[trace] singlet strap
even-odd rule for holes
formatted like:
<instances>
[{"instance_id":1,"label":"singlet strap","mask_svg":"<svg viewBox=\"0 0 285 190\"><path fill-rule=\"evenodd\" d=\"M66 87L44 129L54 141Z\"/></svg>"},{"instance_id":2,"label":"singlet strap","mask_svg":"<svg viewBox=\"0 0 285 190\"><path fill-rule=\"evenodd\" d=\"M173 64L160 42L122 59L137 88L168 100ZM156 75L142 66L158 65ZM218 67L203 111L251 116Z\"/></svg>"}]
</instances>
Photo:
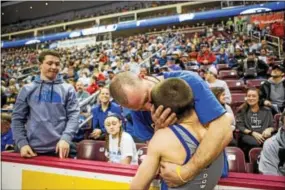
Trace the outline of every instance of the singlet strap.
<instances>
[{"instance_id":1,"label":"singlet strap","mask_svg":"<svg viewBox=\"0 0 285 190\"><path fill-rule=\"evenodd\" d=\"M183 146L186 152L186 157L183 164L187 163L188 161L189 159L190 161L191 156L191 152L189 147L187 145L184 139L178 131L176 130L175 125L171 125L173 126L170 126L170 128L174 133L177 137Z\"/></svg>"},{"instance_id":2,"label":"singlet strap","mask_svg":"<svg viewBox=\"0 0 285 190\"><path fill-rule=\"evenodd\" d=\"M178 124L176 124L177 128L178 126L180 130L181 129L189 138L191 138L192 141L198 146L199 146L199 143L197 139L186 129L180 125Z\"/></svg>"}]
</instances>

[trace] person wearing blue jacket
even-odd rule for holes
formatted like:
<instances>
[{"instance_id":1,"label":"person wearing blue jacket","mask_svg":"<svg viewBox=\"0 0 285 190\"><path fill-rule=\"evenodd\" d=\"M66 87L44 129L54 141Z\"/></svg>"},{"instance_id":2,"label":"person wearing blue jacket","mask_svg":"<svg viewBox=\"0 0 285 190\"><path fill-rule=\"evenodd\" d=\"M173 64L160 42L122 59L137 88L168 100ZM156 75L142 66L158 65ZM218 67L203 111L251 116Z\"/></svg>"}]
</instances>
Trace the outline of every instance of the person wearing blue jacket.
<instances>
[{"instance_id":1,"label":"person wearing blue jacket","mask_svg":"<svg viewBox=\"0 0 285 190\"><path fill-rule=\"evenodd\" d=\"M41 52L39 56L40 68L40 75L36 77L33 82L24 86L21 90L17 98L12 115L12 121L11 125L16 145L20 151L21 157L33 157L38 155L36 154L47 154L52 155L59 154L59 158L65 158L72 155L68 154L70 153L74 154L75 149L72 143L72 139L75 133L78 129L78 123L80 110L76 95L75 89L69 84L65 83L59 74L60 70L60 55L56 52L50 50Z\"/></svg>"},{"instance_id":2,"label":"person wearing blue jacket","mask_svg":"<svg viewBox=\"0 0 285 190\"><path fill-rule=\"evenodd\" d=\"M224 149L232 139L232 131L231 127L232 118L220 104L215 97L203 79L196 73L189 71L174 71L172 72L166 72L159 78L149 76L145 77L137 76L129 72L124 72L117 74L110 84L110 92L112 97L122 106L134 110L132 113L132 118L134 125L134 131L136 136L142 140L149 141L152 137L155 131L160 128L167 127L176 122L177 119L175 114L169 109L165 109L161 106L155 110L151 102L151 91L154 86L163 80L169 78L179 78L186 81L193 91L194 99L194 107L200 122L208 128L204 138L201 142L196 152L193 156L191 160L181 167L181 174L179 177L176 171L177 165L172 163L162 162L160 164L161 176L169 187L174 187L179 186L192 179L211 163L216 157L222 153Z\"/></svg>"},{"instance_id":3,"label":"person wearing blue jacket","mask_svg":"<svg viewBox=\"0 0 285 190\"><path fill-rule=\"evenodd\" d=\"M95 106L92 110L93 119L92 121L92 125L93 131L90 135L91 138L93 139L104 140L105 138L106 133L106 129L104 125L104 122L107 117L109 112L115 113L121 116L122 116L122 110L120 106L114 102L111 102L110 99L110 93L108 88L104 87L100 90L98 97L99 99L99 104Z\"/></svg>"}]
</instances>

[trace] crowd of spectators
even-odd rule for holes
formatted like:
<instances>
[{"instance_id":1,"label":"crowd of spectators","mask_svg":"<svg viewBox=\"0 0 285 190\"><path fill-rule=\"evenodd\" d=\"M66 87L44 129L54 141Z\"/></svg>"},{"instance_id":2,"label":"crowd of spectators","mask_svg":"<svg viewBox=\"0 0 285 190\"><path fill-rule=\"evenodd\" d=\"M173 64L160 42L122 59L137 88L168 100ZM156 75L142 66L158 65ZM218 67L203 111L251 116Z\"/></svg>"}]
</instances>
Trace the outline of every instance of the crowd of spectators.
<instances>
[{"instance_id":1,"label":"crowd of spectators","mask_svg":"<svg viewBox=\"0 0 285 190\"><path fill-rule=\"evenodd\" d=\"M163 6L172 4L181 3L181 1L145 1L143 2L135 2L135 4L129 4L124 6L120 6L120 3L115 2L114 1L112 5L110 5L108 9L100 9L100 7L96 7L96 10L90 11L88 10L84 12L83 10L64 13L69 16L65 16L57 17L55 19L55 16L45 18L45 19L26 21L22 21L22 22L1 27L1 33L3 34L20 31L23 30L27 30L33 28L42 27L55 24L77 20L94 17L102 16L116 13L120 13L142 9L144 9L154 7ZM63 18L65 19L61 19L61 17Z\"/></svg>"},{"instance_id":2,"label":"crowd of spectators","mask_svg":"<svg viewBox=\"0 0 285 190\"><path fill-rule=\"evenodd\" d=\"M261 147L265 142L279 130L274 127L274 116L283 112L285 103L284 60L278 57L271 46L264 39L259 43L253 40L246 34L240 34L233 30L233 23L224 26L225 30L218 31L209 29L204 32L192 33L190 28L188 32L176 33L166 30L160 34L152 35L137 35L126 38L118 38L111 44L99 44L82 48L76 48L56 49L61 55L62 70L61 74L65 80L76 88L78 101L83 101L99 90L98 102L86 109L81 111L81 115L86 118L92 114L93 118L89 135L78 134L86 131L78 131L76 138L76 143L85 138L103 140L110 134L105 124L109 111L118 115L116 123L122 121L122 126L133 138L135 142L141 142L132 131L132 120L128 109L118 106L112 99L106 86L119 71L131 71L138 75L161 75L164 71L189 70L201 75L209 85L222 105L236 117L236 122L232 122L233 132L241 134L232 145L240 146L248 156L249 149L256 147ZM24 67L37 65L36 56L42 51L29 48L6 49L2 55L1 92L1 109L12 109L19 91L23 85L33 81L37 71L32 71L25 80L16 80ZM243 92L246 98L240 108L231 110L230 105L236 102L232 99L233 91L221 74L220 65L236 75L230 74L226 77L236 77L235 80L241 84L253 79L261 79L265 81L260 88L250 88ZM148 59L152 55L150 61Z\"/></svg>"}]
</instances>

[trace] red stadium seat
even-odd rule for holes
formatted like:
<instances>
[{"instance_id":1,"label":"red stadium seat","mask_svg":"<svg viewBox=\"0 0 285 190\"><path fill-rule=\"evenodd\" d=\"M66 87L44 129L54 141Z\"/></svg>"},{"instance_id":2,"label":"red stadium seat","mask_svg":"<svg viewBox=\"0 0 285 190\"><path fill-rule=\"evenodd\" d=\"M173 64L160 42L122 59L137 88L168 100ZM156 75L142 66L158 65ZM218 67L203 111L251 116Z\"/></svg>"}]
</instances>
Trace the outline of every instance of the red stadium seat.
<instances>
[{"instance_id":1,"label":"red stadium seat","mask_svg":"<svg viewBox=\"0 0 285 190\"><path fill-rule=\"evenodd\" d=\"M83 140L78 144L77 151L77 158L80 159L92 160L101 161L106 161L108 160L105 155L105 141L86 140Z\"/></svg>"},{"instance_id":2,"label":"red stadium seat","mask_svg":"<svg viewBox=\"0 0 285 190\"><path fill-rule=\"evenodd\" d=\"M233 93L232 96L232 100L231 107L233 110L234 114L236 114L238 110L238 109L245 101L246 94L244 93Z\"/></svg>"},{"instance_id":3,"label":"red stadium seat","mask_svg":"<svg viewBox=\"0 0 285 190\"><path fill-rule=\"evenodd\" d=\"M219 72L218 78L223 79L238 79L238 75L236 70L223 70Z\"/></svg>"},{"instance_id":4,"label":"red stadium seat","mask_svg":"<svg viewBox=\"0 0 285 190\"><path fill-rule=\"evenodd\" d=\"M244 93L246 90L246 84L245 86L244 81L240 80L225 80L225 81L227 84L232 94L233 93Z\"/></svg>"},{"instance_id":5,"label":"red stadium seat","mask_svg":"<svg viewBox=\"0 0 285 190\"><path fill-rule=\"evenodd\" d=\"M231 69L228 64L217 64L216 66L218 73L223 70L231 70Z\"/></svg>"},{"instance_id":6,"label":"red stadium seat","mask_svg":"<svg viewBox=\"0 0 285 190\"><path fill-rule=\"evenodd\" d=\"M260 84L264 84L262 83L266 80L264 79L251 79L246 81L248 87L254 87L258 88L262 85Z\"/></svg>"},{"instance_id":7,"label":"red stadium seat","mask_svg":"<svg viewBox=\"0 0 285 190\"><path fill-rule=\"evenodd\" d=\"M281 113L277 113L279 114L274 115L274 126L276 130L279 128L279 124L281 115Z\"/></svg>"},{"instance_id":8,"label":"red stadium seat","mask_svg":"<svg viewBox=\"0 0 285 190\"><path fill-rule=\"evenodd\" d=\"M136 143L137 152L138 156L138 164L141 164L143 160L147 153L147 145L143 143Z\"/></svg>"},{"instance_id":9,"label":"red stadium seat","mask_svg":"<svg viewBox=\"0 0 285 190\"><path fill-rule=\"evenodd\" d=\"M229 166L229 170L230 172L234 172L245 173L246 172L246 168L245 157L243 152L240 148L236 147L226 147L226 152L228 160Z\"/></svg>"},{"instance_id":10,"label":"red stadium seat","mask_svg":"<svg viewBox=\"0 0 285 190\"><path fill-rule=\"evenodd\" d=\"M259 158L262 148L252 148L249 153L249 159L252 167L253 167L252 169L253 173L259 173L258 168L258 164L257 162Z\"/></svg>"}]
</instances>

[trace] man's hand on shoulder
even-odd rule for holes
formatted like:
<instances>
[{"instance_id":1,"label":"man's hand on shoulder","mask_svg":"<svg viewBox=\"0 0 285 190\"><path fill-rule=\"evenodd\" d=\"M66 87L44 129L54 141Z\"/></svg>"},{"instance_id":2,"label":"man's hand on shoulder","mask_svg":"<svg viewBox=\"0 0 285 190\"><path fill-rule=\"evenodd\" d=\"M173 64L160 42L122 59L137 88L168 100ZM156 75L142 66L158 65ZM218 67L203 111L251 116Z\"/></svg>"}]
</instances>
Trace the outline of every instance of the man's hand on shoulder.
<instances>
[{"instance_id":1,"label":"man's hand on shoulder","mask_svg":"<svg viewBox=\"0 0 285 190\"><path fill-rule=\"evenodd\" d=\"M69 154L70 147L69 143L64 140L61 140L57 143L56 148L56 153L59 153L59 157L62 158L67 158Z\"/></svg>"},{"instance_id":2,"label":"man's hand on shoulder","mask_svg":"<svg viewBox=\"0 0 285 190\"><path fill-rule=\"evenodd\" d=\"M171 113L171 109L168 108L164 110L164 108L163 106L159 106L156 110L153 105L151 109L151 116L153 121L155 125L155 130L159 130L158 129L167 127L173 124L177 121L176 115L175 113Z\"/></svg>"},{"instance_id":3,"label":"man's hand on shoulder","mask_svg":"<svg viewBox=\"0 0 285 190\"><path fill-rule=\"evenodd\" d=\"M20 150L21 157L28 158L34 157L38 155L34 152L33 151L29 145L24 145L26 146L23 146Z\"/></svg>"}]
</instances>

